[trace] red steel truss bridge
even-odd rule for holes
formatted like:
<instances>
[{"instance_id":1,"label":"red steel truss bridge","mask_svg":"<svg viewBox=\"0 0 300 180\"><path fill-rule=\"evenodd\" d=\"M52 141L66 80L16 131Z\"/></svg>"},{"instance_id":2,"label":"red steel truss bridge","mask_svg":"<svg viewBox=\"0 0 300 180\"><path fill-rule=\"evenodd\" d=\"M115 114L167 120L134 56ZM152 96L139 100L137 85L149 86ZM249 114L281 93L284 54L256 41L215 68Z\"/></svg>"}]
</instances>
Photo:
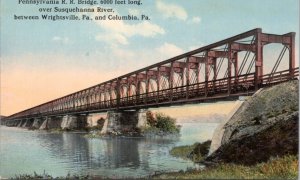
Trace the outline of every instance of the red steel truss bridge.
<instances>
[{"instance_id":1,"label":"red steel truss bridge","mask_svg":"<svg viewBox=\"0 0 300 180\"><path fill-rule=\"evenodd\" d=\"M126 110L165 106L180 104L201 102L209 100L227 99L244 95L253 94L260 88L299 78L299 68L295 68L295 32L280 35L263 33L261 28L257 28L186 53L152 65L88 88L14 114L6 118L6 120L11 120L36 117L103 112L114 110ZM273 43L281 44L282 50L277 52L278 57L274 59L270 59L264 58L264 46ZM264 73L264 64L272 65L270 73ZM278 71L278 66L284 62L287 67L283 70Z\"/></svg>"}]
</instances>

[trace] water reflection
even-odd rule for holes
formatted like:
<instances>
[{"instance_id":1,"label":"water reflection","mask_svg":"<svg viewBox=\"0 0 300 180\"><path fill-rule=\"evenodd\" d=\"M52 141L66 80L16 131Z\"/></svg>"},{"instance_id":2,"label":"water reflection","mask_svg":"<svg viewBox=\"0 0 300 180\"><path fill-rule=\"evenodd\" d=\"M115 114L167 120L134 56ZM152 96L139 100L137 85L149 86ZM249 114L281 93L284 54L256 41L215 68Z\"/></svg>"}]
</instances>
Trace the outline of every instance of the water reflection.
<instances>
[{"instance_id":1,"label":"water reflection","mask_svg":"<svg viewBox=\"0 0 300 180\"><path fill-rule=\"evenodd\" d=\"M68 173L75 174L103 175L110 177L127 177L137 177L149 175L156 171L171 171L185 169L194 166L192 162L172 157L169 154L169 150L175 146L185 144L192 144L188 141L192 136L189 132L194 132L193 128L198 128L197 132L202 132L193 136L195 139L208 139L212 137L198 137L201 136L213 136L209 134L205 133L209 131L213 132L214 126L208 125L196 126L190 125L186 126L184 125L182 130L183 134L180 140L160 139L130 138L123 137L94 139L85 138L83 134L73 133L58 133L36 132L9 128L5 127L0 129L0 134L1 138L0 143L0 176L5 177L11 177L19 173L24 173L43 172L43 170L54 176L64 176Z\"/></svg>"},{"instance_id":2,"label":"water reflection","mask_svg":"<svg viewBox=\"0 0 300 180\"><path fill-rule=\"evenodd\" d=\"M79 164L82 168L87 167L88 167L88 163L91 159L89 153L90 153L88 141L79 134L71 133L64 133L60 134L50 133L37 133L36 137L40 145L48 151L51 158L54 158L59 159L63 161L63 163L70 163L70 164L75 166Z\"/></svg>"},{"instance_id":3,"label":"water reflection","mask_svg":"<svg viewBox=\"0 0 300 180\"><path fill-rule=\"evenodd\" d=\"M154 139L134 138L118 137L110 138L92 139L86 138L81 134L72 133L54 134L47 134L43 133L35 135L40 145L49 151L52 158L55 158L60 160L67 165L67 170L79 169L83 172L88 172L88 170L96 170L100 168L111 169L131 168L132 170L140 168L145 171L149 170L151 166L148 160L153 156L164 156L168 155L168 146L177 142L176 140L166 139Z\"/></svg>"}]
</instances>

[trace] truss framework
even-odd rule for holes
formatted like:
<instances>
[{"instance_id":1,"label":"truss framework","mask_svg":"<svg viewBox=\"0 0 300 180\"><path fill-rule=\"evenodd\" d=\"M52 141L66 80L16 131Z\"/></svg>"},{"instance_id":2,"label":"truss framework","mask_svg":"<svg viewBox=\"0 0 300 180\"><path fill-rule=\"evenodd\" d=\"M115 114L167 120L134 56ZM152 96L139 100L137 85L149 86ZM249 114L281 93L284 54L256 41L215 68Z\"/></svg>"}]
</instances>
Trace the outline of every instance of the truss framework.
<instances>
[{"instance_id":1,"label":"truss framework","mask_svg":"<svg viewBox=\"0 0 300 180\"><path fill-rule=\"evenodd\" d=\"M209 99L213 97L228 96L235 94L247 92L254 92L260 87L274 84L293 79L298 75L298 68L295 68L295 33L293 32L281 35L262 33L261 29L257 28L215 43L200 48L133 72L127 74L88 88L51 101L12 115L6 119L16 119L20 118L55 115L68 114L72 113L76 114L91 112L98 112L116 109L144 108L182 102L180 103ZM283 56L281 53L276 62L271 74L264 74L263 69L264 64L263 55L263 46L272 43L279 43L284 45L284 52L289 51L289 67L286 71L276 72L278 65L281 61ZM244 57L241 63L238 54L241 52L246 52ZM221 68L224 72L222 77ZM250 59L250 63L245 63Z\"/></svg>"}]
</instances>

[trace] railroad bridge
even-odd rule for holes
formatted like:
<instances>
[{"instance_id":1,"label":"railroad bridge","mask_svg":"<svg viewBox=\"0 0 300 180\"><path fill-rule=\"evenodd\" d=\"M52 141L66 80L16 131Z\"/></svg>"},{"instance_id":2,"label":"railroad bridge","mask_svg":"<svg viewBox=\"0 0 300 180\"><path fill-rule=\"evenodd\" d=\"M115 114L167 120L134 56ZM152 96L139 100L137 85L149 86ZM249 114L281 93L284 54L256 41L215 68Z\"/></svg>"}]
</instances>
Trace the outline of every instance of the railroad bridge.
<instances>
[{"instance_id":1,"label":"railroad bridge","mask_svg":"<svg viewBox=\"0 0 300 180\"><path fill-rule=\"evenodd\" d=\"M299 72L299 68L295 66L295 32L280 35L263 33L261 28L257 28L194 50L124 75L51 101L14 114L2 120L2 124L10 126L45 126L47 129L47 123L51 123L54 126L62 126L75 119L78 125L79 119L86 119L90 114L102 112L108 112L110 121L119 121L119 124L125 119L145 117L143 109L154 107L169 106L178 104L195 103L200 103L206 101L231 100L244 95L249 95L255 93L258 89L298 78ZM272 43L282 44L282 50L278 52L279 56L274 59L264 58L264 47ZM264 64L272 64L273 67L270 73L264 73ZM278 71L278 66L284 62L287 66L284 70ZM144 123L138 120L140 125Z\"/></svg>"}]
</instances>

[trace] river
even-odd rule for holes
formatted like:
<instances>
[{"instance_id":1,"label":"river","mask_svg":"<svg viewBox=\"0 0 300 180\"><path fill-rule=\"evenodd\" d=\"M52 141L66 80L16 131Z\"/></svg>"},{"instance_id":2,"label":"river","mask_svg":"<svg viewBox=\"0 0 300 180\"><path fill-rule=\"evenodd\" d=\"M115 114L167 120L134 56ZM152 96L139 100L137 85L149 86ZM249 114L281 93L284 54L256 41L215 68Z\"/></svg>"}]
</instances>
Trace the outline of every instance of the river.
<instances>
[{"instance_id":1,"label":"river","mask_svg":"<svg viewBox=\"0 0 300 180\"><path fill-rule=\"evenodd\" d=\"M80 175L103 176L115 178L130 177L144 177L159 171L172 171L185 170L196 165L190 161L176 158L169 155L169 151L172 147L180 145L189 145L198 142L202 142L212 138L213 132L218 123L198 123L182 123L181 134L180 138L171 140L158 138L128 138L124 137L92 139L85 138L82 133L67 132L61 133L51 133L44 131L30 131L18 128L1 126L0 129L0 177L4 178L13 177L17 174L32 174L35 172L41 174L45 171L54 177L61 176L66 176L68 173Z\"/></svg>"}]
</instances>

